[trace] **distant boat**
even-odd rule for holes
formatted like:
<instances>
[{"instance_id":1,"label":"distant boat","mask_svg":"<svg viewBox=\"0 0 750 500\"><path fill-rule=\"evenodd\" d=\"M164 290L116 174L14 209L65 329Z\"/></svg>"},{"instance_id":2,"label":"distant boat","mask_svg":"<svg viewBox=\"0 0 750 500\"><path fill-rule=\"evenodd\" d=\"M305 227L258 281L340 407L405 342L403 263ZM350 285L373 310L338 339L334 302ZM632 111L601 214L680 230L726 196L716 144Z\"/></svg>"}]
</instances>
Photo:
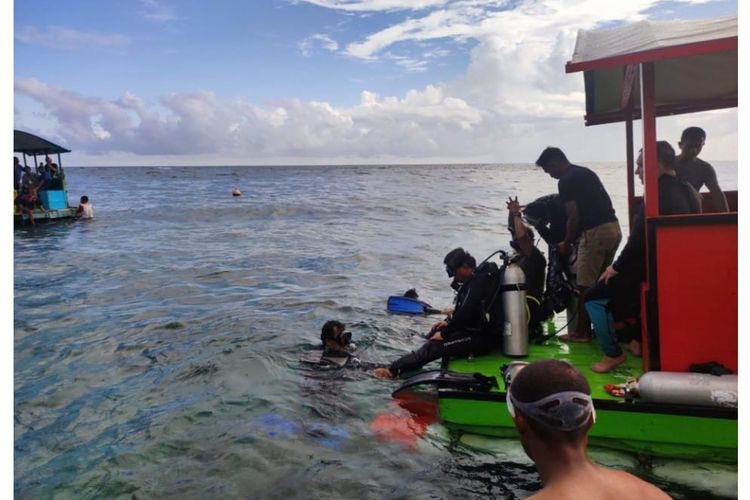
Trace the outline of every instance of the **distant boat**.
<instances>
[{"instance_id":1,"label":"distant boat","mask_svg":"<svg viewBox=\"0 0 750 500\"><path fill-rule=\"evenodd\" d=\"M32 210L35 221L44 222L52 220L74 218L77 214L77 207L69 207L65 175L60 157L60 153L69 153L69 150L35 135L14 129L14 153L23 153L22 167L29 166L33 169L37 169L41 164L37 159L38 156L46 157L53 154L57 155L57 172L54 178L38 192L39 198L43 207L47 210L46 214L40 209ZM19 225L29 221L28 215L22 214L14 204L14 224ZM30 155L33 159L33 165L28 164L27 159ZM14 192L14 199L20 193Z\"/></svg>"}]
</instances>

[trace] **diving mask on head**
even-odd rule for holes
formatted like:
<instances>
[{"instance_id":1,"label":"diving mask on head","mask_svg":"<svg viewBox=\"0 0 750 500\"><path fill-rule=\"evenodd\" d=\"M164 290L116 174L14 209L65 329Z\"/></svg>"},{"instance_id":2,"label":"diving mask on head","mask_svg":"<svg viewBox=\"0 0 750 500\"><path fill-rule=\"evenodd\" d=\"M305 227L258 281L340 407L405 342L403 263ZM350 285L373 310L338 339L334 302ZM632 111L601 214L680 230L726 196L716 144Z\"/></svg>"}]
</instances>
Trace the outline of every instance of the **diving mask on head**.
<instances>
[{"instance_id":1,"label":"diving mask on head","mask_svg":"<svg viewBox=\"0 0 750 500\"><path fill-rule=\"evenodd\" d=\"M525 415L552 430L567 432L581 428L587 423L590 416L596 421L596 415L590 395L575 391L566 391L553 394L536 401L527 403L515 401L510 390L506 394L506 401L509 412L512 418L516 417L515 407L519 409Z\"/></svg>"}]
</instances>

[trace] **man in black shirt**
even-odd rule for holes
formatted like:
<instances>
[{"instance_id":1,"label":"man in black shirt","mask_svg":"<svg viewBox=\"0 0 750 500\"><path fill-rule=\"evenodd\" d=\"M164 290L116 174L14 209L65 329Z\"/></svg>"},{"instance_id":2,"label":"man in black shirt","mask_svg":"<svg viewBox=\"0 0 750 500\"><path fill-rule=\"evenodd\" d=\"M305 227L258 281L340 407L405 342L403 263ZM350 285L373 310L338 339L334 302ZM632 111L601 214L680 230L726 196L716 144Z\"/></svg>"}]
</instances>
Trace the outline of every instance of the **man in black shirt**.
<instances>
[{"instance_id":1,"label":"man in black shirt","mask_svg":"<svg viewBox=\"0 0 750 500\"><path fill-rule=\"evenodd\" d=\"M558 180L558 189L561 202L565 205L567 220L565 239L556 246L562 255L569 255L573 244L577 243L577 273L576 278L580 296L583 297L588 289L595 284L598 277L613 260L622 236L619 224L610 198L599 178L594 172L587 168L571 164L563 152L557 147L548 147L541 154L535 163L552 177ZM591 335L591 324L582 301L579 301L577 328L577 332L560 336L561 341L587 342Z\"/></svg>"},{"instance_id":2,"label":"man in black shirt","mask_svg":"<svg viewBox=\"0 0 750 500\"><path fill-rule=\"evenodd\" d=\"M604 354L603 360L591 366L592 371L601 373L610 371L625 361L626 357L619 345L613 326L610 301L638 301L639 285L645 278L644 219L644 207L641 203L635 216L627 243L615 262L603 272L596 286L591 289L585 300L585 306L594 324L594 330L597 340ZM675 169L675 151L667 141L657 141L657 161L659 176L659 215L669 215L701 212L701 198L691 185L677 177ZM643 183L642 155L638 157L636 173ZM639 340L632 339L638 344L630 348L637 353L640 349Z\"/></svg>"},{"instance_id":3,"label":"man in black shirt","mask_svg":"<svg viewBox=\"0 0 750 500\"><path fill-rule=\"evenodd\" d=\"M448 277L454 278L451 287L457 290L455 309L450 319L435 323L431 330L429 339L418 350L405 355L395 361L387 368L376 368L373 375L383 378L392 378L408 371L416 370L434 360L444 357L463 357L484 354L501 346L502 340L501 333L504 320L502 301L498 292L500 284L500 273L496 264L488 262L477 267L475 259L467 252L461 248L456 248L447 254L444 260Z\"/></svg>"}]
</instances>

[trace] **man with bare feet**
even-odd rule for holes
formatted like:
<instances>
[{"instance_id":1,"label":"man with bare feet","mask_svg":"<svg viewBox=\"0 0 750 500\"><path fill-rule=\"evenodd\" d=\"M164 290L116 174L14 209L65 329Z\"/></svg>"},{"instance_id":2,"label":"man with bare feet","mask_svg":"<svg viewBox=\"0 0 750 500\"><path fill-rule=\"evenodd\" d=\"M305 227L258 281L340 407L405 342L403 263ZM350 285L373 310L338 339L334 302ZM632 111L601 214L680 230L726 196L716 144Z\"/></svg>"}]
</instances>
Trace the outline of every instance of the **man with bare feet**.
<instances>
[{"instance_id":1,"label":"man with bare feet","mask_svg":"<svg viewBox=\"0 0 750 500\"><path fill-rule=\"evenodd\" d=\"M520 370L512 380L507 395L508 408L516 427L525 452L534 462L543 484L543 489L530 498L539 499L627 499L648 500L669 498L662 490L628 473L593 464L587 456L588 431L595 422L595 413L588 383L578 370L567 362L552 359L533 362Z\"/></svg>"},{"instance_id":2,"label":"man with bare feet","mask_svg":"<svg viewBox=\"0 0 750 500\"><path fill-rule=\"evenodd\" d=\"M613 320L611 302L616 301L622 302L639 301L638 295L640 283L645 280L644 229L644 208L642 204L636 213L628 241L616 261L603 272L596 286L591 289L585 299L585 305L594 327L594 332L598 343L604 354L603 359L591 366L592 371L602 373L610 371L626 361L626 355L619 346ZM700 213L701 209L700 197L691 185L677 177L675 169L675 151L667 141L657 141L657 165L659 177L659 214L664 215L691 213ZM637 339L631 339L629 347L634 355L640 355L640 345ZM642 154L638 156L636 173L643 183L643 166Z\"/></svg>"},{"instance_id":3,"label":"man with bare feet","mask_svg":"<svg viewBox=\"0 0 750 500\"><path fill-rule=\"evenodd\" d=\"M576 281L580 297L584 297L587 290L595 284L599 276L613 260L622 237L620 228L611 200L600 179L592 170L570 163L563 151L555 147L546 147L535 163L552 177L558 180L559 200L564 204L567 217L565 239L557 245L560 254L566 256L571 253L573 244L577 243L577 276ZM577 328L576 332L557 337L564 342L589 342L591 335L591 324L583 304L583 300L579 300Z\"/></svg>"}]
</instances>

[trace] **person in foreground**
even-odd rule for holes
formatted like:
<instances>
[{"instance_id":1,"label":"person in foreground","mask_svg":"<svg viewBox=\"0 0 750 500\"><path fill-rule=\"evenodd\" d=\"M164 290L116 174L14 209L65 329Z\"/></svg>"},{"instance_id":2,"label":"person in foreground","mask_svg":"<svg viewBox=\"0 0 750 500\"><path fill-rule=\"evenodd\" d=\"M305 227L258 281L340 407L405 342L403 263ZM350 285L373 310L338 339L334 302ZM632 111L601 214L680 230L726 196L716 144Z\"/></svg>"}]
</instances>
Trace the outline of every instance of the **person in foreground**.
<instances>
[{"instance_id":1,"label":"person in foreground","mask_svg":"<svg viewBox=\"0 0 750 500\"><path fill-rule=\"evenodd\" d=\"M591 366L592 371L600 373L608 372L625 362L626 356L619 345L612 314L614 300L620 306L633 304L638 311L640 283L646 280L644 238L644 207L641 203L635 215L630 235L625 246L615 262L602 273L596 286L591 289L585 299L585 306L594 326L594 332L598 343L604 354L602 360ZM659 200L659 215L668 215L701 213L701 202L699 194L690 184L678 178L675 169L676 156L673 147L666 141L657 141L657 157ZM633 354L640 355L640 339L630 339L630 349ZM636 173L643 183L643 162L642 153L638 156Z\"/></svg>"},{"instance_id":2,"label":"person in foreground","mask_svg":"<svg viewBox=\"0 0 750 500\"><path fill-rule=\"evenodd\" d=\"M566 362L552 359L535 361L521 369L513 379L508 390L507 398L508 408L517 430L525 452L534 462L544 487L530 498L538 499L632 499L645 500L670 498L662 490L628 473L593 464L587 456L588 432L595 422L596 418L588 382L575 367Z\"/></svg>"},{"instance_id":3,"label":"person in foreground","mask_svg":"<svg viewBox=\"0 0 750 500\"><path fill-rule=\"evenodd\" d=\"M448 277L454 278L451 287L456 290L455 309L450 319L435 323L430 332L428 340L418 350L405 355L393 362L387 368L381 367L374 370L374 375L381 378L392 378L409 371L416 370L434 360L444 357L461 357L484 354L501 346L502 338L501 333L504 320L502 301L499 296L500 273L496 264L488 262L477 267L475 259L462 248L456 248L447 254L444 260Z\"/></svg>"},{"instance_id":4,"label":"person in foreground","mask_svg":"<svg viewBox=\"0 0 750 500\"><path fill-rule=\"evenodd\" d=\"M565 238L557 246L561 255L566 256L572 252L573 245L577 243L577 286L581 297L585 296L587 290L595 284L598 277L613 260L621 239L621 231L611 200L600 179L591 169L571 164L561 149L554 147L547 147L540 155L536 162L546 173L558 181L559 200L564 204L567 216ZM582 301L579 301L577 328L576 332L559 336L560 340L566 342L589 342L591 335L590 322Z\"/></svg>"}]
</instances>

